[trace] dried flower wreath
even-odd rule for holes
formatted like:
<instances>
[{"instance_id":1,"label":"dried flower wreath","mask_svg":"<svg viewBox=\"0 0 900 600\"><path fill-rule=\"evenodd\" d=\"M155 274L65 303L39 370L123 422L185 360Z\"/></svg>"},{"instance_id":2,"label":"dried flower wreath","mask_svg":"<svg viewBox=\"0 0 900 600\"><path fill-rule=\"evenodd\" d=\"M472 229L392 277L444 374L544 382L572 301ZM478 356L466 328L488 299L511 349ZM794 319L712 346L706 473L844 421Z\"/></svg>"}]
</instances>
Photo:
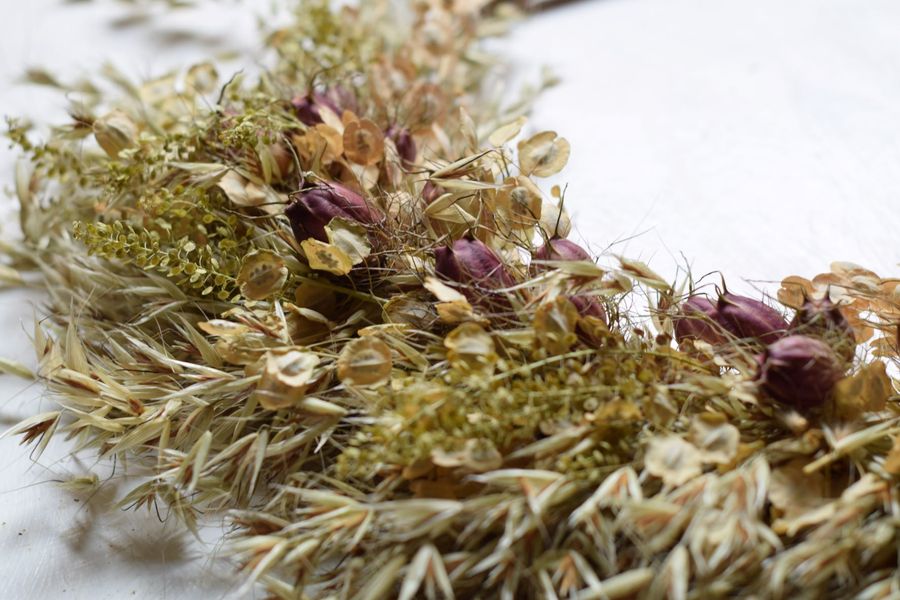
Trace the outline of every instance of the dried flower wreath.
<instances>
[{"instance_id":1,"label":"dried flower wreath","mask_svg":"<svg viewBox=\"0 0 900 600\"><path fill-rule=\"evenodd\" d=\"M532 93L511 104L498 101L482 39L502 33L516 11L484 0L410 0L407 24L381 0L333 10L326 0L300 1L293 24L267 36L278 60L255 82L237 75L223 84L209 63L139 85L108 72L124 93L111 100L91 86L79 86L83 104L45 142L35 143L26 125L11 123L8 134L28 158L16 176L24 242L7 250L6 280L37 271L47 292L46 318L34 330L40 377L59 400L60 410L31 417L10 431L41 450L60 431L104 456L136 456L153 474L120 502L135 508L162 505L193 529L201 511L226 511L235 526L226 546L251 581L259 581L276 597L706 598L732 595L881 598L898 593L900 434L897 380L888 375L900 364L900 282L843 262L811 280L787 277L775 303L665 281L641 263L614 256L593 257L571 240L561 190L542 191L538 181L564 168L570 145L553 131L521 135Z\"/></svg>"}]
</instances>

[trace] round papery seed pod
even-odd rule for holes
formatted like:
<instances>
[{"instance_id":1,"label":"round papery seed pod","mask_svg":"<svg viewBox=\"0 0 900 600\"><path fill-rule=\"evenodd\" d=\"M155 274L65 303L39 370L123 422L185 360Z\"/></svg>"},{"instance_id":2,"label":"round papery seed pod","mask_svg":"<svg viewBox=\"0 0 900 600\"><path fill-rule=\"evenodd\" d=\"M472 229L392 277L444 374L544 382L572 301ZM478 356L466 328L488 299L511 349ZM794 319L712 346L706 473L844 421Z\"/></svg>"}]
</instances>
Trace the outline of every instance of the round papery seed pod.
<instances>
[{"instance_id":1,"label":"round papery seed pod","mask_svg":"<svg viewBox=\"0 0 900 600\"><path fill-rule=\"evenodd\" d=\"M435 270L438 275L455 282L472 286L477 290L493 290L514 285L514 281L495 252L480 240L464 238L456 241L449 247L440 247L435 250ZM462 289L464 294L469 295L471 290Z\"/></svg>"},{"instance_id":2,"label":"round papery seed pod","mask_svg":"<svg viewBox=\"0 0 900 600\"><path fill-rule=\"evenodd\" d=\"M412 135L408 129L394 125L391 125L384 134L393 141L399 156L404 166L409 166L415 163L417 155L417 145Z\"/></svg>"},{"instance_id":3,"label":"round papery seed pod","mask_svg":"<svg viewBox=\"0 0 900 600\"><path fill-rule=\"evenodd\" d=\"M739 338L752 338L766 344L771 344L784 336L788 326L786 321L780 312L757 300L727 292L720 295L716 308L719 314L714 319L728 331Z\"/></svg>"},{"instance_id":4,"label":"round papery seed pod","mask_svg":"<svg viewBox=\"0 0 900 600\"><path fill-rule=\"evenodd\" d=\"M774 400L801 410L807 410L819 407L827 400L835 385L844 376L844 367L829 345L821 340L803 335L790 335L770 344L758 359L760 365L757 375L757 379L760 389Z\"/></svg>"},{"instance_id":5,"label":"round papery seed pod","mask_svg":"<svg viewBox=\"0 0 900 600\"><path fill-rule=\"evenodd\" d=\"M577 244L566 239L560 238L555 238L548 241L534 252L534 258L538 260L547 261L572 261L591 260L590 254L583 248Z\"/></svg>"},{"instance_id":6,"label":"round papery seed pod","mask_svg":"<svg viewBox=\"0 0 900 600\"><path fill-rule=\"evenodd\" d=\"M848 362L852 360L855 354L856 346L854 331L838 307L827 296L821 299L806 298L803 304L797 312L790 325L790 329L802 334L820 338L830 345L841 358Z\"/></svg>"},{"instance_id":7,"label":"round papery seed pod","mask_svg":"<svg viewBox=\"0 0 900 600\"><path fill-rule=\"evenodd\" d=\"M680 343L690 340L700 340L713 345L721 344L726 340L719 323L719 315L717 307L706 295L693 295L682 302L679 310L673 319L676 340Z\"/></svg>"},{"instance_id":8,"label":"round papery seed pod","mask_svg":"<svg viewBox=\"0 0 900 600\"><path fill-rule=\"evenodd\" d=\"M286 208L285 213L290 221L295 238L300 241L312 238L324 242L329 241L324 228L333 218L338 217L364 224L375 224L380 220L381 216L379 211L368 204L360 194L340 184L330 183L308 187L301 191L294 201Z\"/></svg>"}]
</instances>

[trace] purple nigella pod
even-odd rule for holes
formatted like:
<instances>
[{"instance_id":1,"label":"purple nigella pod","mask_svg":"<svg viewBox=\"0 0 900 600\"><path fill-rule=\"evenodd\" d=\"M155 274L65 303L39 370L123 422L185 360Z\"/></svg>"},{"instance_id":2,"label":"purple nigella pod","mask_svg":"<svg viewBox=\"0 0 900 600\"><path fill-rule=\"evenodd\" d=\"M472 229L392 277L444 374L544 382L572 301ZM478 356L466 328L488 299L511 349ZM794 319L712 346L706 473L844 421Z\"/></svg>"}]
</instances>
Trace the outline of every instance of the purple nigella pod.
<instances>
[{"instance_id":1,"label":"purple nigella pod","mask_svg":"<svg viewBox=\"0 0 900 600\"><path fill-rule=\"evenodd\" d=\"M313 126L324 122L320 113L321 107L326 107L334 112L335 114L340 115L340 110L336 103L325 94L315 92L313 93L296 97L292 102L297 118L303 123L308 126Z\"/></svg>"},{"instance_id":2,"label":"purple nigella pod","mask_svg":"<svg viewBox=\"0 0 900 600\"><path fill-rule=\"evenodd\" d=\"M735 336L741 338L754 338L766 344L771 344L784 336L788 325L781 313L758 300L726 292L720 295L716 308L718 312L716 319L719 324Z\"/></svg>"},{"instance_id":3,"label":"purple nigella pod","mask_svg":"<svg viewBox=\"0 0 900 600\"><path fill-rule=\"evenodd\" d=\"M587 296L569 296L568 298L576 308L582 317L594 317L599 319L608 324L607 318L607 314L602 304L595 297Z\"/></svg>"},{"instance_id":4,"label":"purple nigella pod","mask_svg":"<svg viewBox=\"0 0 900 600\"><path fill-rule=\"evenodd\" d=\"M499 288L510 287L515 283L498 256L493 250L479 240L465 238L456 241L449 247L440 247L435 250L435 270L437 274L449 280L471 286L478 290L494 290ZM481 294L472 294L473 289L465 289L461 290L472 300L477 299Z\"/></svg>"},{"instance_id":5,"label":"purple nigella pod","mask_svg":"<svg viewBox=\"0 0 900 600\"><path fill-rule=\"evenodd\" d=\"M378 210L370 206L360 194L340 184L334 183L315 185L302 190L294 201L286 208L285 213L290 221L294 235L299 242L312 237L326 243L328 239L324 228L333 218L338 217L364 224L373 224L378 222L381 216Z\"/></svg>"},{"instance_id":6,"label":"purple nigella pod","mask_svg":"<svg viewBox=\"0 0 900 600\"><path fill-rule=\"evenodd\" d=\"M821 338L831 345L834 350L845 360L849 362L853 359L856 347L855 336L852 328L838 307L827 296L821 299L815 299L807 298L795 316L790 325L791 329L803 334Z\"/></svg>"},{"instance_id":7,"label":"purple nigella pod","mask_svg":"<svg viewBox=\"0 0 900 600\"><path fill-rule=\"evenodd\" d=\"M676 340L680 343L690 339L698 339L714 345L723 343L725 339L719 324L719 313L717 307L706 295L693 295L682 302L679 313L673 319Z\"/></svg>"},{"instance_id":8,"label":"purple nigella pod","mask_svg":"<svg viewBox=\"0 0 900 600\"><path fill-rule=\"evenodd\" d=\"M534 253L534 258L538 260L547 261L573 261L592 260L590 255L587 251L577 244L566 239L560 238L553 238L537 249Z\"/></svg>"},{"instance_id":9,"label":"purple nigella pod","mask_svg":"<svg viewBox=\"0 0 900 600\"><path fill-rule=\"evenodd\" d=\"M808 409L820 406L825 402L835 385L843 377L844 369L829 345L821 340L802 335L792 335L783 338L769 345L759 359L760 367L757 376L760 388L768 395L779 402L801 409Z\"/></svg>"},{"instance_id":10,"label":"purple nigella pod","mask_svg":"<svg viewBox=\"0 0 900 600\"><path fill-rule=\"evenodd\" d=\"M417 148L415 140L408 129L394 125L391 125L386 132L386 137L390 138L394 143L401 160L405 166L413 164L417 156Z\"/></svg>"}]
</instances>

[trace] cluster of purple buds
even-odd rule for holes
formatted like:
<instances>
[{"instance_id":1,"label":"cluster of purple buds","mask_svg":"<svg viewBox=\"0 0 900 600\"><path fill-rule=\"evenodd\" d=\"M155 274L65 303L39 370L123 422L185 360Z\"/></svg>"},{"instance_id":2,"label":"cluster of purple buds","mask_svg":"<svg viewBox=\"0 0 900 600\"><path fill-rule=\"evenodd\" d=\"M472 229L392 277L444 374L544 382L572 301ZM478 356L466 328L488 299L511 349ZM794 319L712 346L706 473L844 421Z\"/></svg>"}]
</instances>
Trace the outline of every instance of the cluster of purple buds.
<instances>
[{"instance_id":1,"label":"cluster of purple buds","mask_svg":"<svg viewBox=\"0 0 900 600\"><path fill-rule=\"evenodd\" d=\"M758 358L759 366L757 380L761 390L774 400L801 410L808 410L820 407L830 395L836 383L843 377L845 368L830 346L822 340L803 335L790 335L770 344Z\"/></svg>"},{"instance_id":2,"label":"cluster of purple buds","mask_svg":"<svg viewBox=\"0 0 900 600\"><path fill-rule=\"evenodd\" d=\"M765 344L773 343L785 335L788 325L780 312L757 300L743 296L736 295L726 291L720 295L716 303L711 302L705 295L693 295L682 303L680 312L675 319L675 335L679 342L689 339L698 339L714 345L723 343L726 339L726 332L738 338L747 338L757 340Z\"/></svg>"},{"instance_id":3,"label":"cluster of purple buds","mask_svg":"<svg viewBox=\"0 0 900 600\"><path fill-rule=\"evenodd\" d=\"M534 258L543 261L589 261L593 259L588 251L572 241L562 238L554 238L549 240L534 252ZM607 323L607 314L601 302L596 297L584 295L577 295L568 297L582 317L595 317Z\"/></svg>"},{"instance_id":4,"label":"cluster of purple buds","mask_svg":"<svg viewBox=\"0 0 900 600\"><path fill-rule=\"evenodd\" d=\"M371 225L380 222L383 217L378 210L367 203L359 193L338 183L328 183L317 185L309 185L300 191L293 202L286 208L285 213L290 221L294 235L299 242L311 238L324 242L329 241L324 228L332 219L337 217L367 225Z\"/></svg>"}]
</instances>

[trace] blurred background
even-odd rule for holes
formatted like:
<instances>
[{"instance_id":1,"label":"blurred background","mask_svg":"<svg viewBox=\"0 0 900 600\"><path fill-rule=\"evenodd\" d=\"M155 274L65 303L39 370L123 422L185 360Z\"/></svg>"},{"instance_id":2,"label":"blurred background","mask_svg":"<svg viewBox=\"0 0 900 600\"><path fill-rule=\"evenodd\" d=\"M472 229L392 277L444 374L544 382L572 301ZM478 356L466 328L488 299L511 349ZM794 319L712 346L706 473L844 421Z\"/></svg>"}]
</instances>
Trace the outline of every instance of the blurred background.
<instances>
[{"instance_id":1,"label":"blurred background","mask_svg":"<svg viewBox=\"0 0 900 600\"><path fill-rule=\"evenodd\" d=\"M532 131L553 129L570 140L573 152L567 169L547 183L567 186L566 199L579 238L597 252L606 250L644 261L667 278L692 276L716 284L723 275L734 292L774 294L782 277L794 274L809 277L828 270L831 260L853 261L886 276L900 273L900 6L889 0L583 0L546 11L517 25L510 36L490 46L511 61L509 95L522 83L537 82L542 65L550 67L562 82L539 99L529 125ZM209 526L199 542L151 512L136 519L106 506L128 487L117 476L93 499L55 485L53 481L81 474L109 475L112 467L87 455L81 460L65 458L68 448L56 442L36 464L10 438L0 443L0 598L253 598L214 556L222 526ZM219 55L222 75L241 69L252 72L262 64L257 20L287 0L203 1L175 10L161 2L32 0L4 3L0 29L0 113L48 124L66 119L67 99L51 87L22 84L26 69L39 68L70 81L110 63L134 78L149 77L186 64ZM30 333L40 294L2 289L0 296L0 356L33 365ZM0 376L0 429L53 406L36 383ZM0 187L11 196L15 154L0 145ZM2 236L7 240L17 235L12 199L0 201Z\"/></svg>"}]
</instances>

